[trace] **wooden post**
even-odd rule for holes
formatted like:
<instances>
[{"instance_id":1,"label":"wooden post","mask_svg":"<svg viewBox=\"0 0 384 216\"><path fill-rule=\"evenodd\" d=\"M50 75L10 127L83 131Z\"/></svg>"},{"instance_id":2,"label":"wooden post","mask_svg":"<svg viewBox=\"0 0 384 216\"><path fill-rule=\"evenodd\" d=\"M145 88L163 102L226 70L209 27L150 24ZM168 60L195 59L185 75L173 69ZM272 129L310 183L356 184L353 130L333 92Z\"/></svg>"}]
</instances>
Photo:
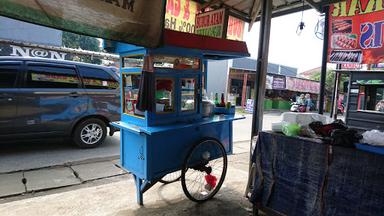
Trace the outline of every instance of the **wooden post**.
<instances>
[{"instance_id":1,"label":"wooden post","mask_svg":"<svg viewBox=\"0 0 384 216\"><path fill-rule=\"evenodd\" d=\"M245 107L247 98L246 97L246 91L247 83L248 75L245 71L243 74L243 82L242 93L242 97L241 106L244 108Z\"/></svg>"}]
</instances>

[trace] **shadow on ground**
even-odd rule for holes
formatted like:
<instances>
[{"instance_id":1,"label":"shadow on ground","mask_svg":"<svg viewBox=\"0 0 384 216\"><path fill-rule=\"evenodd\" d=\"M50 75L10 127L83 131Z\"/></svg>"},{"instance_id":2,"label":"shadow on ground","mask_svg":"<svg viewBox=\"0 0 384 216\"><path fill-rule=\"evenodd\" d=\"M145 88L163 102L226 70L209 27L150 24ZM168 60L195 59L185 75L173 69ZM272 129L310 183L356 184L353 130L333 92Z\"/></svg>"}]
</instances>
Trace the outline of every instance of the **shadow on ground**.
<instances>
[{"instance_id":1,"label":"shadow on ground","mask_svg":"<svg viewBox=\"0 0 384 216\"><path fill-rule=\"evenodd\" d=\"M222 188L219 192L214 198L203 203L196 203L186 198L185 196L177 199L167 199L163 193L166 187L167 186L163 186L158 189L158 193L161 198L161 205L155 203L135 209L123 210L118 212L116 215L120 216L133 215L141 216L144 215L159 216L157 215L178 216L189 216L193 215L204 216L226 216L226 215L230 216L234 215L238 216L247 215L251 215L250 208L250 204L246 198L244 198L242 194L229 188Z\"/></svg>"}]
</instances>

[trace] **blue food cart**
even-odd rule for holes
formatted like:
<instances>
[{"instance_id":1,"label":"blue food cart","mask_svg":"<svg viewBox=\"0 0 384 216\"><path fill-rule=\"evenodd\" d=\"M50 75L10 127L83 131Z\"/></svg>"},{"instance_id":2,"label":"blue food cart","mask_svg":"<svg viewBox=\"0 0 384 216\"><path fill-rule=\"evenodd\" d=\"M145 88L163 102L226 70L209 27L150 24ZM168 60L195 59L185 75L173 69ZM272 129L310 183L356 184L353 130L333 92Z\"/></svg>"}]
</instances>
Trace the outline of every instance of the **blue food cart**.
<instances>
[{"instance_id":1,"label":"blue food cart","mask_svg":"<svg viewBox=\"0 0 384 216\"><path fill-rule=\"evenodd\" d=\"M244 42L207 37L179 32L164 30L163 45L157 48L147 48L119 43L115 43L113 48L121 57L120 81L121 85L121 121L112 124L121 130L121 165L133 175L136 183L138 204L143 205L143 193L157 182L169 183L181 179L182 187L186 196L193 201L200 202L210 199L218 192L225 178L227 166L227 155L232 153L232 126L233 121L244 117L234 115L234 107L226 107L214 108L212 115L204 104L203 95L206 88L207 64L208 59L220 60L250 56Z\"/></svg>"}]
</instances>

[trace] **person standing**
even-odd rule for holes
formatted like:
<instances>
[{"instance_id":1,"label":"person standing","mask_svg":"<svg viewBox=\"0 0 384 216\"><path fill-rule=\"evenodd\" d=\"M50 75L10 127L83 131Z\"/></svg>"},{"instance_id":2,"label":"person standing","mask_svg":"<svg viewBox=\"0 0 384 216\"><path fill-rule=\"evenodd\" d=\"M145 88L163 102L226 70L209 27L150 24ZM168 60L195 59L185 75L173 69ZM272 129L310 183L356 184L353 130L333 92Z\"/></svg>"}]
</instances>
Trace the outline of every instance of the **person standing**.
<instances>
[{"instance_id":1,"label":"person standing","mask_svg":"<svg viewBox=\"0 0 384 216\"><path fill-rule=\"evenodd\" d=\"M310 111L312 106L312 102L311 99L310 94L307 93L305 96L305 101L306 111L309 112Z\"/></svg>"},{"instance_id":2,"label":"person standing","mask_svg":"<svg viewBox=\"0 0 384 216\"><path fill-rule=\"evenodd\" d=\"M301 94L297 100L297 103L300 105L305 105L305 98L304 94Z\"/></svg>"}]
</instances>

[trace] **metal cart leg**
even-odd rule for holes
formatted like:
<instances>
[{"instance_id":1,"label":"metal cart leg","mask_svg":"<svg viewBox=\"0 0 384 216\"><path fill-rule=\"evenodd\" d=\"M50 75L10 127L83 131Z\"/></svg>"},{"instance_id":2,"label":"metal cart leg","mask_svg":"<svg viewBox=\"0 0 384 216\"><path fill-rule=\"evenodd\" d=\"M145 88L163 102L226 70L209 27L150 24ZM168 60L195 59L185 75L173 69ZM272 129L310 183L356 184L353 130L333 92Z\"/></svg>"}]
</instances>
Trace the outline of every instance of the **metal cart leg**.
<instances>
[{"instance_id":1,"label":"metal cart leg","mask_svg":"<svg viewBox=\"0 0 384 216\"><path fill-rule=\"evenodd\" d=\"M141 189L142 185L142 179L141 179L135 175L133 175L135 180L136 190L137 199L137 203L142 206L143 204L143 193Z\"/></svg>"},{"instance_id":2,"label":"metal cart leg","mask_svg":"<svg viewBox=\"0 0 384 216\"><path fill-rule=\"evenodd\" d=\"M136 189L137 199L137 203L142 206L143 204L143 196L144 192L151 188L157 181L154 181L150 182L146 180L144 180L133 174L133 176L135 180Z\"/></svg>"}]
</instances>

